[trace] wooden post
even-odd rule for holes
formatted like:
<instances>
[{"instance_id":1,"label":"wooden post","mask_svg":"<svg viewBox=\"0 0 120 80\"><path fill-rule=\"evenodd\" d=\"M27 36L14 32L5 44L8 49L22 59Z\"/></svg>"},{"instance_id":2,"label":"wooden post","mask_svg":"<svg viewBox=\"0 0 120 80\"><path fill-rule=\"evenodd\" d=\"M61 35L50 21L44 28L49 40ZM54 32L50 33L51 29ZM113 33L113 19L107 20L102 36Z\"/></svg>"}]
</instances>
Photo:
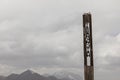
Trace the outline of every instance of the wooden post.
<instances>
[{"instance_id":1,"label":"wooden post","mask_svg":"<svg viewBox=\"0 0 120 80\"><path fill-rule=\"evenodd\" d=\"M86 13L84 14L83 15L83 35L84 49L84 80L94 80L94 71L93 56L93 51L92 36L92 23L91 14L90 13Z\"/></svg>"}]
</instances>

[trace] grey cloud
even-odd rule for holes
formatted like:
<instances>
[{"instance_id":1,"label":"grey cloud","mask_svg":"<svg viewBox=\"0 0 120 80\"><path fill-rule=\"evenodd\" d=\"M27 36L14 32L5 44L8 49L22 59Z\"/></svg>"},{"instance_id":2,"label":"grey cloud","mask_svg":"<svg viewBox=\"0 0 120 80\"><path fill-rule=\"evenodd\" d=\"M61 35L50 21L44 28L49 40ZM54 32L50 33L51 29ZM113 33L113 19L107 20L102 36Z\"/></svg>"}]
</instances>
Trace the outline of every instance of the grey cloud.
<instances>
[{"instance_id":1,"label":"grey cloud","mask_svg":"<svg viewBox=\"0 0 120 80\"><path fill-rule=\"evenodd\" d=\"M108 63L107 65L106 63L106 68L112 70L120 70L119 68L120 64L120 57L118 56L108 56L107 55L106 60Z\"/></svg>"},{"instance_id":2,"label":"grey cloud","mask_svg":"<svg viewBox=\"0 0 120 80\"><path fill-rule=\"evenodd\" d=\"M80 46L75 43L69 45L64 39L62 41L62 36L59 34L62 32L57 32L59 33L49 34L51 35L35 36L29 37L25 35L22 36L24 37L21 41L21 37L16 40L17 39L10 41L5 41L4 43L7 43L6 48L7 46L9 50L10 48L10 51L7 51L7 49L3 50L3 54L1 51L1 63L4 64L8 64L13 66L22 67L27 67L31 66L33 67L40 66L44 67L43 66L49 67L47 66L62 66L60 67L70 66L70 67L74 66L72 62L71 64L71 58L70 60L69 56L75 53L77 49L76 49L72 47ZM67 32L63 32L64 36L63 37L67 39L65 40L69 40L69 38L71 42L75 40L76 41L75 38L78 38L76 37L80 35L77 33L77 36L74 37L69 35ZM1 47L5 45L6 44L3 44ZM17 38L16 35L15 38ZM56 36L59 35L61 36ZM68 37L65 36L70 36ZM66 41L68 42L70 41ZM8 43L9 42L9 45ZM61 43L58 43L59 42Z\"/></svg>"}]
</instances>

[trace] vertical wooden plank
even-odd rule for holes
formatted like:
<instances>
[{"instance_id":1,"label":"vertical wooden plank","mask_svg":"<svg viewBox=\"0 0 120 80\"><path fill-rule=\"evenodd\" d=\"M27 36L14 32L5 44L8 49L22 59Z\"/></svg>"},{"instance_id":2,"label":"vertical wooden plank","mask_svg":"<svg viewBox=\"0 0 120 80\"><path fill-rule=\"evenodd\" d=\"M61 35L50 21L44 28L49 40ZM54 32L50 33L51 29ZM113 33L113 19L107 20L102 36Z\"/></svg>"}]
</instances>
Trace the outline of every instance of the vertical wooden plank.
<instances>
[{"instance_id":1,"label":"vertical wooden plank","mask_svg":"<svg viewBox=\"0 0 120 80\"><path fill-rule=\"evenodd\" d=\"M94 80L94 72L93 57L93 50L92 35L92 21L91 14L90 13L87 13L83 14L83 41L84 45L83 43L84 49L84 79L87 80ZM90 58L90 60L86 59L89 58ZM89 62L89 66L88 64Z\"/></svg>"}]
</instances>

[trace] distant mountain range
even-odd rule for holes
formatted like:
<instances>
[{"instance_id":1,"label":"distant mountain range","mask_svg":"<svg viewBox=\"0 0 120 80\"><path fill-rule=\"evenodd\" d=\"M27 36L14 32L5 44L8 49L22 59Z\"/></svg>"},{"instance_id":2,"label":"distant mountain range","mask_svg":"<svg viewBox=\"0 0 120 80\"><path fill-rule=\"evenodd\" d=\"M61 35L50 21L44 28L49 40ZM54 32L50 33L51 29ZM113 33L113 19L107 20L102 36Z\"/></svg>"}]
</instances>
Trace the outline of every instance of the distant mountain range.
<instances>
[{"instance_id":1,"label":"distant mountain range","mask_svg":"<svg viewBox=\"0 0 120 80\"><path fill-rule=\"evenodd\" d=\"M52 75L59 79L72 80L83 80L81 76L77 74L71 72L63 71L58 71L60 72L56 72Z\"/></svg>"},{"instance_id":2,"label":"distant mountain range","mask_svg":"<svg viewBox=\"0 0 120 80\"><path fill-rule=\"evenodd\" d=\"M2 76L0 76L0 80L82 80L82 78L78 75L73 73L67 72L57 72L52 75L41 75L30 70L28 70L20 74L12 74L6 77Z\"/></svg>"}]
</instances>

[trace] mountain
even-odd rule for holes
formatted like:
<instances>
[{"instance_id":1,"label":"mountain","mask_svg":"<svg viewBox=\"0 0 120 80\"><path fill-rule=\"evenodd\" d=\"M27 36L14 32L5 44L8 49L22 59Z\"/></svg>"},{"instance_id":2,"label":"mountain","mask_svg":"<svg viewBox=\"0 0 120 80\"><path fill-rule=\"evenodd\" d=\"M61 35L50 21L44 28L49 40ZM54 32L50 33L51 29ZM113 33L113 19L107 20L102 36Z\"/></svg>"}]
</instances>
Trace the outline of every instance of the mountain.
<instances>
[{"instance_id":1,"label":"mountain","mask_svg":"<svg viewBox=\"0 0 120 80\"><path fill-rule=\"evenodd\" d=\"M28 70L20 74L17 78L17 80L46 80L45 77L41 76L41 75L30 70Z\"/></svg>"},{"instance_id":2,"label":"mountain","mask_svg":"<svg viewBox=\"0 0 120 80\"><path fill-rule=\"evenodd\" d=\"M79 77L81 76L68 72L56 72L55 74L51 75L46 75L48 76L37 74L39 73L34 72L30 70L26 70L28 71L24 71L23 73L19 74L12 74L6 77L0 76L0 80L81 80L83 79Z\"/></svg>"},{"instance_id":3,"label":"mountain","mask_svg":"<svg viewBox=\"0 0 120 80\"><path fill-rule=\"evenodd\" d=\"M28 70L20 74L12 74L6 77L0 76L0 80L64 80L62 79L57 79L56 77L52 76L48 76L46 77L34 72L30 70Z\"/></svg>"},{"instance_id":4,"label":"mountain","mask_svg":"<svg viewBox=\"0 0 120 80\"><path fill-rule=\"evenodd\" d=\"M56 72L52 75L59 79L74 80L83 80L81 76L77 74L71 72L63 71L58 71L60 72Z\"/></svg>"},{"instance_id":5,"label":"mountain","mask_svg":"<svg viewBox=\"0 0 120 80\"><path fill-rule=\"evenodd\" d=\"M4 76L0 76L0 80L4 80L6 78Z\"/></svg>"},{"instance_id":6,"label":"mountain","mask_svg":"<svg viewBox=\"0 0 120 80\"><path fill-rule=\"evenodd\" d=\"M16 80L16 78L20 75L16 74L12 74L8 76L4 79L7 80Z\"/></svg>"}]
</instances>

